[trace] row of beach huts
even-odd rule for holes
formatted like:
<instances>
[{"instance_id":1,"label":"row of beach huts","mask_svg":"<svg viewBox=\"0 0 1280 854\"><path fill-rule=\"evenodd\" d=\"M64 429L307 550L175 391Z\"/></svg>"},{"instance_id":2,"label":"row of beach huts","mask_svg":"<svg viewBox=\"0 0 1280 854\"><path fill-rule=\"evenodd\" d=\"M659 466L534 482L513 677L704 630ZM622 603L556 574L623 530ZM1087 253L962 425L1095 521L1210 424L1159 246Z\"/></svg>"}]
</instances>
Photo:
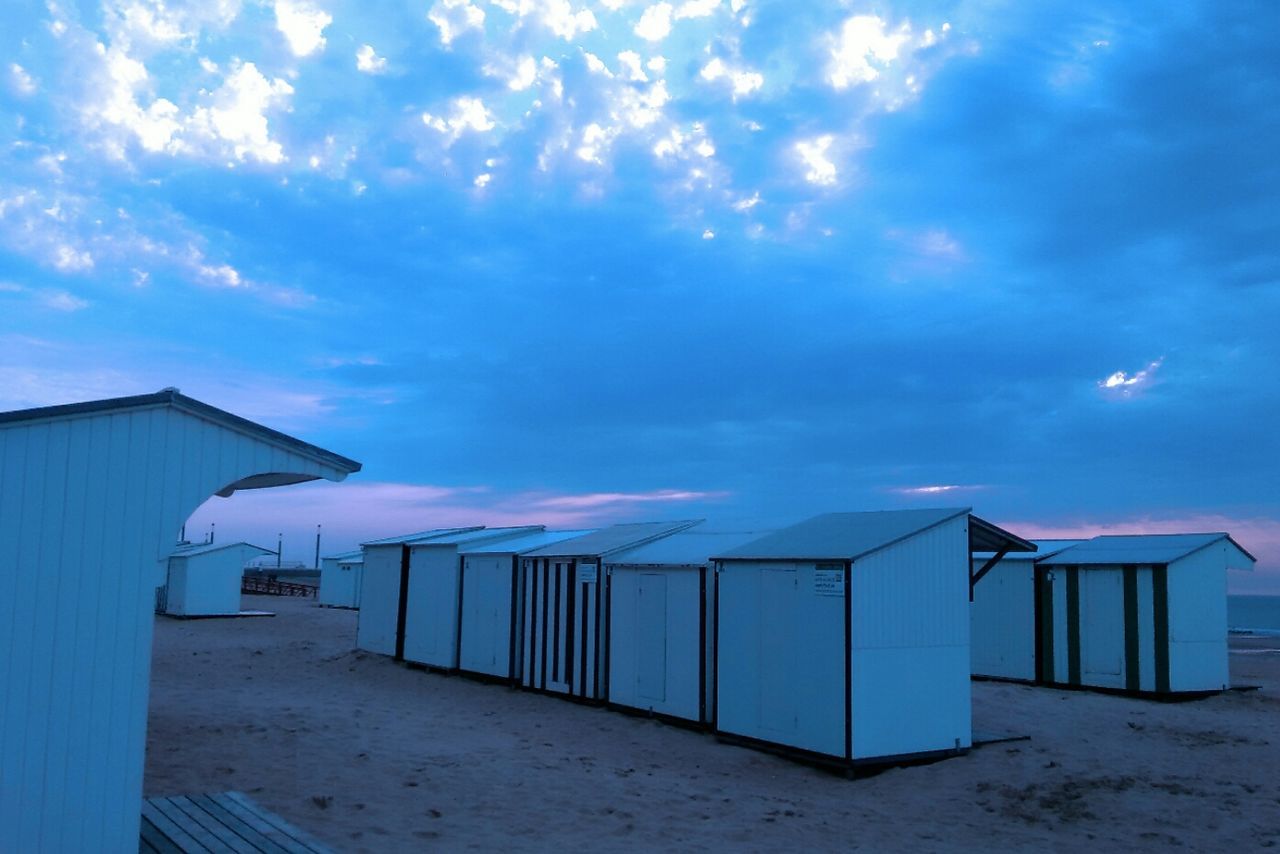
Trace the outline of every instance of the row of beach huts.
<instances>
[{"instance_id":1,"label":"row of beach huts","mask_svg":"<svg viewBox=\"0 0 1280 854\"><path fill-rule=\"evenodd\" d=\"M410 663L708 727L722 738L852 767L961 753L971 746L970 675L1169 698L1215 693L1228 687L1226 570L1251 567L1254 559L1226 534L1116 536L1028 542L975 516L967 508L829 513L771 532L719 530L701 521L624 524L588 531L548 531L540 526L447 528L378 540L323 562L320 603L359 609L357 647Z\"/></svg>"},{"instance_id":2,"label":"row of beach huts","mask_svg":"<svg viewBox=\"0 0 1280 854\"><path fill-rule=\"evenodd\" d=\"M1214 692L1227 687L1226 570L1253 562L1226 534L1098 538L1081 542L1031 543L959 509L829 514L771 532L732 532L693 522L618 525L593 531L451 528L374 542L326 564L321 596L359 607L358 645L399 659L708 726L722 736L845 765L963 752L971 743L969 673L1160 696ZM175 534L208 497L319 480L343 481L360 463L168 389L152 394L0 413L0 809L4 846L15 851L138 851L152 640L158 588L170 613L202 595L201 562L231 562L223 548L173 550Z\"/></svg>"}]
</instances>

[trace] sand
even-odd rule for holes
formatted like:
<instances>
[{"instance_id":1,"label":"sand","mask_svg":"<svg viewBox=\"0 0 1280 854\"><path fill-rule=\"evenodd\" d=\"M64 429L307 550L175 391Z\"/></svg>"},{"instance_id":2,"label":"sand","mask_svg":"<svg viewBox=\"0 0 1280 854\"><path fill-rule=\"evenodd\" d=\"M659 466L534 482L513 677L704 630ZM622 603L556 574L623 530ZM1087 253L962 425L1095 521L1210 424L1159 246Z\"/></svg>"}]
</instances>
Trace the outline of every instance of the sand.
<instances>
[{"instance_id":1,"label":"sand","mask_svg":"<svg viewBox=\"0 0 1280 854\"><path fill-rule=\"evenodd\" d=\"M384 657L354 651L356 613L319 607L309 600L246 596L244 608L277 611L275 618L156 622L145 790L148 796L241 790L340 851L491 850L916 850L1225 850L1280 845L1280 639L1232 639L1232 679L1262 685L1262 690L1175 704L989 682L973 683L975 730L1024 732L1030 741L984 746L962 757L851 780L757 751L720 744L710 735L522 691L406 668Z\"/></svg>"}]
</instances>

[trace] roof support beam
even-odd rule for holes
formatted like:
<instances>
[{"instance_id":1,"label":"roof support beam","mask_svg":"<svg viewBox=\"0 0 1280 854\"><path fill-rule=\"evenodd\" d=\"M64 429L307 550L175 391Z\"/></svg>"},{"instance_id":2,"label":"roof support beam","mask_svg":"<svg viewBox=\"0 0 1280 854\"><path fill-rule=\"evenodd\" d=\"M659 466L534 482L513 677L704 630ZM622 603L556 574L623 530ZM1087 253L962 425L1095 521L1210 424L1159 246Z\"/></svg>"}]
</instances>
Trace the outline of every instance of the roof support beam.
<instances>
[{"instance_id":1,"label":"roof support beam","mask_svg":"<svg viewBox=\"0 0 1280 854\"><path fill-rule=\"evenodd\" d=\"M1012 543L1006 543L989 559L983 565L976 573L972 571L972 558L970 563L969 601L974 602L974 589L976 585L984 576L990 572L999 561L1003 559L1010 549Z\"/></svg>"}]
</instances>

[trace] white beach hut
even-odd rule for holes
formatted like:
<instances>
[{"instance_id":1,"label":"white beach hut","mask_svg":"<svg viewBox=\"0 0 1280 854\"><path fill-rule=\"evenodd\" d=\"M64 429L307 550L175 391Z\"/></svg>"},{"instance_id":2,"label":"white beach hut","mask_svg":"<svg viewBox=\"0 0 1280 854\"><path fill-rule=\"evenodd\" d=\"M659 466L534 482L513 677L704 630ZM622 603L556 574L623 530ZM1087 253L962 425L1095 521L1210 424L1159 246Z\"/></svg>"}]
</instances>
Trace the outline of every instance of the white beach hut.
<instances>
[{"instance_id":1,"label":"white beach hut","mask_svg":"<svg viewBox=\"0 0 1280 854\"><path fill-rule=\"evenodd\" d=\"M404 597L410 565L410 544L461 532L481 530L483 526L441 528L372 541L362 545L363 563L358 594L360 605L357 626L357 648L402 659L405 622Z\"/></svg>"},{"instance_id":2,"label":"white beach hut","mask_svg":"<svg viewBox=\"0 0 1280 854\"><path fill-rule=\"evenodd\" d=\"M1033 682L1036 678L1036 639L1034 609L1029 605L1034 602L1035 562L1084 541L1041 539L1032 541L1038 547L1035 553L1016 552L1001 556L993 553L976 553L973 560L974 581L970 614L971 674L982 677Z\"/></svg>"},{"instance_id":3,"label":"white beach hut","mask_svg":"<svg viewBox=\"0 0 1280 854\"><path fill-rule=\"evenodd\" d=\"M1226 603L1227 569L1251 569L1255 559L1226 533L1158 535L1105 535L1071 546L1037 563L1036 597L1022 606L1035 614L1039 682L1162 696L1214 693L1229 688Z\"/></svg>"},{"instance_id":4,"label":"white beach hut","mask_svg":"<svg viewBox=\"0 0 1280 854\"><path fill-rule=\"evenodd\" d=\"M354 551L322 558L320 584L317 596L318 605L339 608L359 608L360 581L363 570L363 551Z\"/></svg>"},{"instance_id":5,"label":"white beach hut","mask_svg":"<svg viewBox=\"0 0 1280 854\"><path fill-rule=\"evenodd\" d=\"M607 695L607 667L602 656L608 631L608 584L601 568L602 562L615 553L665 537L697 524L699 520L619 524L522 554L517 627L520 684L528 688L590 700L601 700Z\"/></svg>"},{"instance_id":6,"label":"white beach hut","mask_svg":"<svg viewBox=\"0 0 1280 854\"><path fill-rule=\"evenodd\" d=\"M403 643L396 656L406 661L448 671L457 670L462 601L460 548L508 541L544 531L542 526L492 528L450 534L410 544L409 572L402 588L405 599L402 609L404 616Z\"/></svg>"},{"instance_id":7,"label":"white beach hut","mask_svg":"<svg viewBox=\"0 0 1280 854\"><path fill-rule=\"evenodd\" d=\"M164 584L157 596L164 603L161 612L172 616L185 617L234 616L241 612L241 585L245 565L251 559L265 555L273 555L274 551L243 542L219 544L209 543L184 545L175 550L168 558Z\"/></svg>"},{"instance_id":8,"label":"white beach hut","mask_svg":"<svg viewBox=\"0 0 1280 854\"><path fill-rule=\"evenodd\" d=\"M971 746L968 595L972 551L1034 551L1034 546L960 508L825 514L718 555L715 662L716 698L713 716L716 733L727 740L770 748L845 767L961 753Z\"/></svg>"},{"instance_id":9,"label":"white beach hut","mask_svg":"<svg viewBox=\"0 0 1280 854\"><path fill-rule=\"evenodd\" d=\"M605 559L609 607L607 646L607 701L611 705L648 712L661 717L697 723L710 723L712 676L711 640L715 637L714 610L715 573L710 558L762 537L767 531L737 532L705 530L706 525L698 525L644 545L614 553Z\"/></svg>"},{"instance_id":10,"label":"white beach hut","mask_svg":"<svg viewBox=\"0 0 1280 854\"><path fill-rule=\"evenodd\" d=\"M321 479L340 481L361 467L355 462L167 389L155 394L0 413L0 698L0 847L7 851L138 851L155 589L162 582L165 563L183 522L210 496Z\"/></svg>"},{"instance_id":11,"label":"white beach hut","mask_svg":"<svg viewBox=\"0 0 1280 854\"><path fill-rule=\"evenodd\" d=\"M568 531L543 531L495 543L469 544L459 549L461 561L461 614L458 664L460 671L473 675L515 682L517 599L519 588L519 557L522 553L590 533L591 529Z\"/></svg>"}]
</instances>

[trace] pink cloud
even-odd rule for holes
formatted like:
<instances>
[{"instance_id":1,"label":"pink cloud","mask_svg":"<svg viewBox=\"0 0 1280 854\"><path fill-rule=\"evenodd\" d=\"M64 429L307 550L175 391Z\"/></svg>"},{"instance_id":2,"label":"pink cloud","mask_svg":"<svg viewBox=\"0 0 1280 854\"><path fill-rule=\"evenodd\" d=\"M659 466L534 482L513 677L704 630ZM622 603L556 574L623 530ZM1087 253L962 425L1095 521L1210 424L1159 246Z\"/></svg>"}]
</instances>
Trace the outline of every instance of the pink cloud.
<instances>
[{"instance_id":1,"label":"pink cloud","mask_svg":"<svg viewBox=\"0 0 1280 854\"><path fill-rule=\"evenodd\" d=\"M925 486L891 488L889 492L905 495L934 495L981 490L986 487L979 485L923 485Z\"/></svg>"},{"instance_id":2,"label":"pink cloud","mask_svg":"<svg viewBox=\"0 0 1280 854\"><path fill-rule=\"evenodd\" d=\"M352 482L340 484L314 483L296 487L240 492L228 499L209 499L187 522L187 536L194 541L203 538L211 523L216 523L218 540L241 539L274 547L278 533L284 533L284 558L312 562L316 524L322 525L322 554L340 552L372 539L431 528L474 525L499 526L542 524L552 528L594 527L621 521L640 521L670 505L692 505L719 500L729 493L670 489L645 492L609 492L578 494L527 492L503 493L484 486L455 487L385 482Z\"/></svg>"}]
</instances>

